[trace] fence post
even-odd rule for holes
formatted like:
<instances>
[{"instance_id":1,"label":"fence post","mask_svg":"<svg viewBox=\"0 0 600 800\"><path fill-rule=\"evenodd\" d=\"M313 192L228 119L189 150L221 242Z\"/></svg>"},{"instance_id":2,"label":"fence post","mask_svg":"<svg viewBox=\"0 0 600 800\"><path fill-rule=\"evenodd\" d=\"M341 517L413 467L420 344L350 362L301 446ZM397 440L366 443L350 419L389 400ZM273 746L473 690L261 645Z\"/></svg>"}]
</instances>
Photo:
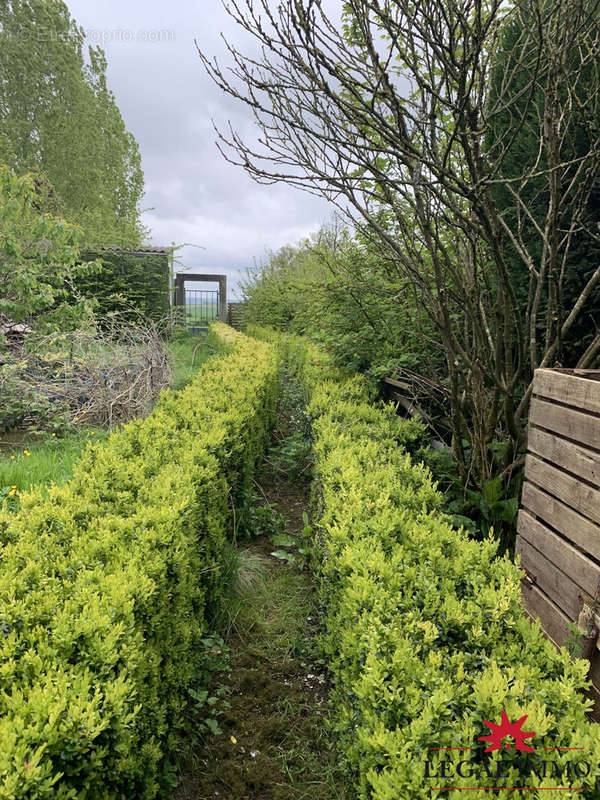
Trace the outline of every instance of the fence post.
<instances>
[{"instance_id":1,"label":"fence post","mask_svg":"<svg viewBox=\"0 0 600 800\"><path fill-rule=\"evenodd\" d=\"M177 274L175 280L174 301L176 313L176 324L181 325L185 325L185 276L181 274Z\"/></svg>"}]
</instances>

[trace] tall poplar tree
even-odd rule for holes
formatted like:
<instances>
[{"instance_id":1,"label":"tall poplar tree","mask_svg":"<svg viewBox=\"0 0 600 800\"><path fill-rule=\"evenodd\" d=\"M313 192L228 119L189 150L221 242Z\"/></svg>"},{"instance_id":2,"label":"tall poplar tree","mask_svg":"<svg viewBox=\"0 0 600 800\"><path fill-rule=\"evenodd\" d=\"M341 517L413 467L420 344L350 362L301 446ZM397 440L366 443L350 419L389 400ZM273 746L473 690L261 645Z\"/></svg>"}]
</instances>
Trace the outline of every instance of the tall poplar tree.
<instances>
[{"instance_id":1,"label":"tall poplar tree","mask_svg":"<svg viewBox=\"0 0 600 800\"><path fill-rule=\"evenodd\" d=\"M42 173L55 189L61 213L67 220L83 226L87 244L112 244L135 245L140 242L142 233L139 204L143 193L143 178L139 148L132 134L128 132L106 79L106 57L100 48L86 47L84 31L73 20L65 3L60 0L5 0L0 6L0 160L21 174L30 171Z\"/></svg>"}]
</instances>

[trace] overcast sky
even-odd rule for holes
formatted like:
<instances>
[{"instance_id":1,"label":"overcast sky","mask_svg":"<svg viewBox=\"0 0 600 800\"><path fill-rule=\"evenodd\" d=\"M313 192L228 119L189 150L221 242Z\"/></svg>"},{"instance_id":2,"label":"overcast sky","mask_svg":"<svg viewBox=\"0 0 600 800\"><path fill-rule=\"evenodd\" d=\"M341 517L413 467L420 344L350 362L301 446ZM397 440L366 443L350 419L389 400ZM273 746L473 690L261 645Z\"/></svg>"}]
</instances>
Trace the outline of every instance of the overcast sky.
<instances>
[{"instance_id":1,"label":"overcast sky","mask_svg":"<svg viewBox=\"0 0 600 800\"><path fill-rule=\"evenodd\" d=\"M259 186L243 170L227 163L217 151L211 119L224 124L230 120L239 131L250 133L254 125L248 109L221 93L206 76L194 45L195 37L206 53L225 56L220 32L240 44L246 40L224 11L219 0L65 0L75 20L84 27L91 43L102 45L107 55L109 82L126 123L140 145L146 184L144 223L151 229L151 243L158 245L188 242L206 249L187 247L178 254L187 270L223 272L229 276L229 299L233 299L238 278L268 251L302 239L332 217L333 209L325 201L284 185Z\"/></svg>"}]
</instances>

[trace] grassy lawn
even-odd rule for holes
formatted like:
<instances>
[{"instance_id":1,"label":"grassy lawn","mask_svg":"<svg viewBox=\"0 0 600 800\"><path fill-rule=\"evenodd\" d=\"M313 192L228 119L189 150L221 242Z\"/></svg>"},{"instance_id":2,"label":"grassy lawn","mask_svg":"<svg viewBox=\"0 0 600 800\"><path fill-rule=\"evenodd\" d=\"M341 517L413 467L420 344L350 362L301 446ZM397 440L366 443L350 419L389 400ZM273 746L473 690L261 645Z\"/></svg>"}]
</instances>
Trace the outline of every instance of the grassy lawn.
<instances>
[{"instance_id":1,"label":"grassy lawn","mask_svg":"<svg viewBox=\"0 0 600 800\"><path fill-rule=\"evenodd\" d=\"M0 459L0 498L8 496L13 497L33 486L47 486L53 483L60 484L72 475L73 465L89 441L102 440L108 436L108 432L95 428L85 428L69 434L62 438L48 434L32 442L26 439L17 445L13 442L3 442L3 453Z\"/></svg>"},{"instance_id":2,"label":"grassy lawn","mask_svg":"<svg viewBox=\"0 0 600 800\"><path fill-rule=\"evenodd\" d=\"M203 326L218 319L218 308L216 304L190 304L186 305L186 319L188 324Z\"/></svg>"},{"instance_id":3,"label":"grassy lawn","mask_svg":"<svg viewBox=\"0 0 600 800\"><path fill-rule=\"evenodd\" d=\"M7 498L15 505L20 492L35 486L48 486L53 483L59 484L71 477L74 465L89 441L105 440L110 432L99 428L85 427L62 436L48 434L32 436L23 430L0 434L0 500ZM173 358L173 372L172 387L177 390L188 384L199 368L214 352L208 344L206 336L182 335L167 344Z\"/></svg>"}]
</instances>

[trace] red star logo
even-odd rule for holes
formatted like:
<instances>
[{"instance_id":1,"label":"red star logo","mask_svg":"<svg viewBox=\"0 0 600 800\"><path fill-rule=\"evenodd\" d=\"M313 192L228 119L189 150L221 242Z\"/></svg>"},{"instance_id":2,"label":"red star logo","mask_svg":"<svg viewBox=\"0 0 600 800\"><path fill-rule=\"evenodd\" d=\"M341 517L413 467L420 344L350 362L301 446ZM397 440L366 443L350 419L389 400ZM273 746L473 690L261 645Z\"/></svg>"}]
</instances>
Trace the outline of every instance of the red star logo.
<instances>
[{"instance_id":1,"label":"red star logo","mask_svg":"<svg viewBox=\"0 0 600 800\"><path fill-rule=\"evenodd\" d=\"M525 739L536 736L536 733L522 731L521 728L528 716L525 715L512 724L504 710L501 713L501 723L498 725L484 719L484 724L490 728L491 734L487 736L478 737L478 740L491 742L484 752L488 752L503 748L502 739L505 737L512 737L516 750L521 751L534 752L533 748L524 743ZM511 746L511 742L506 742L504 746L508 751Z\"/></svg>"}]
</instances>

